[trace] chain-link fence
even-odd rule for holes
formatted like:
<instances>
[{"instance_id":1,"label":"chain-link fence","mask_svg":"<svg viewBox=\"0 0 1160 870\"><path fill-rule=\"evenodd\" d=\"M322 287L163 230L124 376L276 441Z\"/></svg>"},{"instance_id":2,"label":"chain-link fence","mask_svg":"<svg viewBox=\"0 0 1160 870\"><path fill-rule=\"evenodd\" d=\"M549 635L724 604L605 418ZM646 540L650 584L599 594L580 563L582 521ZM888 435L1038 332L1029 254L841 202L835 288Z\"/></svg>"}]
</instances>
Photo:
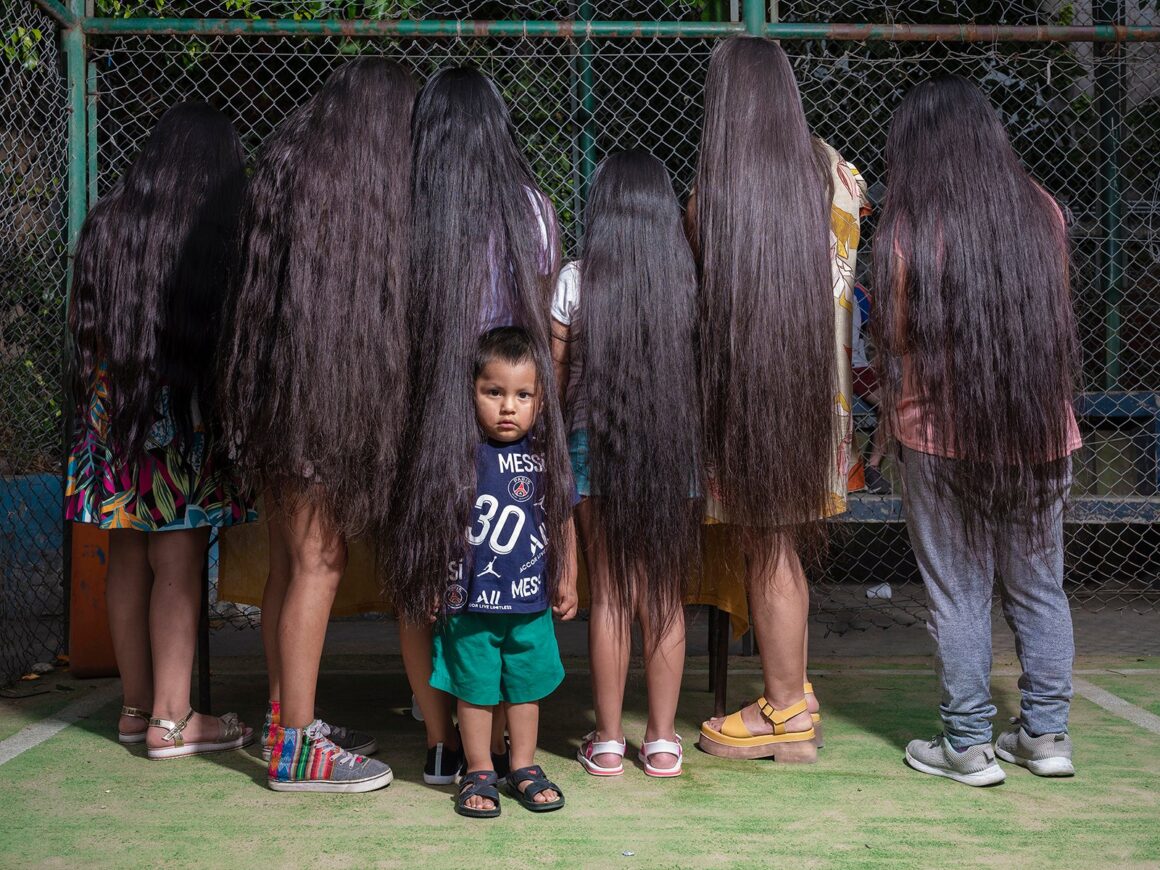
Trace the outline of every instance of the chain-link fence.
<instances>
[{"instance_id":1,"label":"chain-link fence","mask_svg":"<svg viewBox=\"0 0 1160 870\"><path fill-rule=\"evenodd\" d=\"M1073 602L1086 607L1154 608L1160 598L1160 329L1154 290L1160 281L1160 12L1152 0L1098 0L1090 5L1029 0L808 0L781 4L775 32L790 52L813 129L853 161L870 181L871 196L880 201L884 173L883 150L891 114L910 85L939 72L961 73L980 83L1001 112L1014 143L1034 175L1067 207L1074 251L1074 290L1082 333L1086 392L1078 400L1085 445L1078 458L1067 528L1068 585ZM752 22L753 4L726 0L616 0L616 2L529 2L506 5L461 0L94 0L97 17L86 21L85 92L91 115L86 135L73 137L72 155L83 145L89 181L100 195L119 175L165 108L182 99L203 99L224 110L234 121L250 153L336 66L362 52L403 60L421 79L448 62L471 62L498 81L542 186L558 206L568 253L575 253L587 176L604 153L631 146L643 146L665 161L684 195L693 179L701 123L703 78L715 39ZM60 444L57 435L68 94L56 48L56 32L32 0L19 0L0 19L4 42L4 292L39 306L21 327L6 295L1 362L26 367L49 388L26 397L6 378L0 383L1 462L7 452L19 458L6 474L51 468ZM830 563L815 584L815 607L833 630L921 619L924 602L895 494L855 494L850 513L835 525ZM59 588L60 553L48 547L35 575ZM862 441L876 426L872 406L860 401L855 412ZM27 610L10 610L11 572L6 568L4 626L31 618ZM26 530L6 539L6 552L36 548ZM1140 42L1094 40L1109 31L1088 26L1113 21L1120 36ZM7 448L35 430L44 434L25 454ZM31 363L9 335L35 335ZM873 249L874 216L864 223L863 264ZM825 21L869 22L893 27L825 26ZM990 30L949 27L963 21L1001 26ZM23 43L19 28L32 26L44 35ZM51 542L59 541L59 522L49 526Z\"/></svg>"},{"instance_id":2,"label":"chain-link fence","mask_svg":"<svg viewBox=\"0 0 1160 870\"><path fill-rule=\"evenodd\" d=\"M0 686L23 673L36 661L51 661L61 650L64 611L60 464L61 446L61 377L64 331L63 319L66 204L63 181L66 169L68 104L53 20L28 3L4 3L0 11L0 286Z\"/></svg>"}]
</instances>

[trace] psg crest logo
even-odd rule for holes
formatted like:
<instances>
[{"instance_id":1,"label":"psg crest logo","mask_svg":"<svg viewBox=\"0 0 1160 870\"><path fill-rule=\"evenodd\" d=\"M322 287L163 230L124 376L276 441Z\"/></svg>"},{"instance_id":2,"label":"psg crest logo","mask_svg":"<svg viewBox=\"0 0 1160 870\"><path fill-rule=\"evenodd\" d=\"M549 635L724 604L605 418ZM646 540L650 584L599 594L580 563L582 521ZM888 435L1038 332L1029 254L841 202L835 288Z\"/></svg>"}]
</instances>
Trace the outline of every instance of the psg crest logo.
<instances>
[{"instance_id":1,"label":"psg crest logo","mask_svg":"<svg viewBox=\"0 0 1160 870\"><path fill-rule=\"evenodd\" d=\"M531 498L533 494L533 483L530 477L522 475L513 478L509 483L508 490L512 498L519 502L525 502Z\"/></svg>"},{"instance_id":2,"label":"psg crest logo","mask_svg":"<svg viewBox=\"0 0 1160 870\"><path fill-rule=\"evenodd\" d=\"M448 609L455 610L462 608L466 603L466 589L461 585L457 584L453 584L446 589L445 596L445 602Z\"/></svg>"}]
</instances>

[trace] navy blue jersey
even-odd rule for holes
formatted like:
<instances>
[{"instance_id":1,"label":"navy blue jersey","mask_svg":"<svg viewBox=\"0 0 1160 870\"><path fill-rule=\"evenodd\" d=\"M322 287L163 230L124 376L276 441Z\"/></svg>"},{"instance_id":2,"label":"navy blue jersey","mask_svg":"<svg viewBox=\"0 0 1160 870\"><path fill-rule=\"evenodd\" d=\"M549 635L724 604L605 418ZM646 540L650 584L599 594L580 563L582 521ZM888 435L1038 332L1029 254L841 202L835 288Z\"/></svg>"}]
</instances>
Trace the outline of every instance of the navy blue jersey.
<instances>
[{"instance_id":1,"label":"navy blue jersey","mask_svg":"<svg viewBox=\"0 0 1160 870\"><path fill-rule=\"evenodd\" d=\"M548 608L547 579L547 545L543 457L531 452L530 440L526 437L512 444L500 445L484 442L478 447L476 497L467 534L466 559L451 563L445 600L448 612L512 613L517 614L538 613Z\"/></svg>"}]
</instances>

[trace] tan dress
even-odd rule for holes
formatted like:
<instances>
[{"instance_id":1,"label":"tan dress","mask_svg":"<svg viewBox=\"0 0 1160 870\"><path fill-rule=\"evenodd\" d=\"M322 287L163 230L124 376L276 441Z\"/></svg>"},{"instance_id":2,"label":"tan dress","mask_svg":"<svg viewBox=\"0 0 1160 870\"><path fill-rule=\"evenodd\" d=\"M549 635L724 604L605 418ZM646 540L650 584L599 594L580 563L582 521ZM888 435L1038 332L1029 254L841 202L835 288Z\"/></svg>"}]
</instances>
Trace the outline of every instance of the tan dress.
<instances>
[{"instance_id":1,"label":"tan dress","mask_svg":"<svg viewBox=\"0 0 1160 870\"><path fill-rule=\"evenodd\" d=\"M834 401L833 462L831 468L828 501L823 518L844 512L846 508L847 486L853 451L851 336L857 250L860 238L859 219L870 210L865 181L857 169L829 146L824 145L830 160L834 191L831 212L830 246L834 303L835 349L838 378ZM709 491L706 498L707 522L731 522L720 502Z\"/></svg>"}]
</instances>

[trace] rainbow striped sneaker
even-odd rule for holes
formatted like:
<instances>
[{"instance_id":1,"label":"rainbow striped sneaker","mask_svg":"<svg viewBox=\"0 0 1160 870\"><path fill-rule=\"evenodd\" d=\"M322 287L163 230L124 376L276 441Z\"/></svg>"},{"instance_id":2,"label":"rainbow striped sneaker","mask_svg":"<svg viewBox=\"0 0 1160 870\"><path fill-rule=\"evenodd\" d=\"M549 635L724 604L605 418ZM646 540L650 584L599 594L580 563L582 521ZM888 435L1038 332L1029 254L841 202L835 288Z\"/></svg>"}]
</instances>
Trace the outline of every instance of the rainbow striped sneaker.
<instances>
[{"instance_id":1,"label":"rainbow striped sneaker","mask_svg":"<svg viewBox=\"0 0 1160 870\"><path fill-rule=\"evenodd\" d=\"M278 726L268 768L268 783L271 789L281 791L358 793L371 791L388 786L393 781L393 772L385 763L346 751L326 737L324 723L316 719L309 727L301 729Z\"/></svg>"},{"instance_id":2,"label":"rainbow striped sneaker","mask_svg":"<svg viewBox=\"0 0 1160 870\"><path fill-rule=\"evenodd\" d=\"M343 749L353 754L368 756L375 754L378 750L377 742L373 736L359 731L322 722L322 735ZM262 757L264 761L269 762L276 738L277 728L280 724L280 702L270 701L267 708L265 721L262 732Z\"/></svg>"}]
</instances>

